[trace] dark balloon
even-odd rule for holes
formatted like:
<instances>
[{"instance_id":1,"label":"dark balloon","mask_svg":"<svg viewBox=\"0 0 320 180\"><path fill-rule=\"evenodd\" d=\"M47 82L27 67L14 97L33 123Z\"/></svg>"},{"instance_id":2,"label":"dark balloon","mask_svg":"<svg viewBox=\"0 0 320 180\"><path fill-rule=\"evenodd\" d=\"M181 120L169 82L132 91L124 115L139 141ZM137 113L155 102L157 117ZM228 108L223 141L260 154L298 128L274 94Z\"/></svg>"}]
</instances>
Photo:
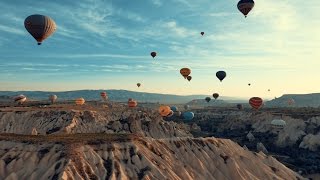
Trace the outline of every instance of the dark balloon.
<instances>
[{"instance_id":1,"label":"dark balloon","mask_svg":"<svg viewBox=\"0 0 320 180\"><path fill-rule=\"evenodd\" d=\"M253 9L254 5L255 4L253 0L240 0L237 5L238 10L246 17L247 17L248 13Z\"/></svg>"},{"instance_id":2,"label":"dark balloon","mask_svg":"<svg viewBox=\"0 0 320 180\"><path fill-rule=\"evenodd\" d=\"M213 96L215 100L216 99L220 96L219 95L218 93L214 93L212 96Z\"/></svg>"},{"instance_id":3,"label":"dark balloon","mask_svg":"<svg viewBox=\"0 0 320 180\"><path fill-rule=\"evenodd\" d=\"M206 97L205 99L207 103L208 101L208 104L211 100L211 98L210 97Z\"/></svg>"},{"instance_id":4,"label":"dark balloon","mask_svg":"<svg viewBox=\"0 0 320 180\"><path fill-rule=\"evenodd\" d=\"M187 76L187 80L190 81L191 81L192 77L193 76Z\"/></svg>"},{"instance_id":5,"label":"dark balloon","mask_svg":"<svg viewBox=\"0 0 320 180\"><path fill-rule=\"evenodd\" d=\"M178 110L179 109L175 106L171 106L170 108L173 112L177 112Z\"/></svg>"},{"instance_id":6,"label":"dark balloon","mask_svg":"<svg viewBox=\"0 0 320 180\"><path fill-rule=\"evenodd\" d=\"M216 73L216 77L222 82L222 81L226 76L226 72L224 71L219 71Z\"/></svg>"},{"instance_id":7,"label":"dark balloon","mask_svg":"<svg viewBox=\"0 0 320 180\"><path fill-rule=\"evenodd\" d=\"M151 55L153 58L156 57L157 53L155 52L151 52Z\"/></svg>"},{"instance_id":8,"label":"dark balloon","mask_svg":"<svg viewBox=\"0 0 320 180\"><path fill-rule=\"evenodd\" d=\"M257 110L262 106L263 102L263 100L259 97L252 97L251 99L250 97L249 103L251 106L253 108Z\"/></svg>"},{"instance_id":9,"label":"dark balloon","mask_svg":"<svg viewBox=\"0 0 320 180\"><path fill-rule=\"evenodd\" d=\"M39 46L42 42L51 35L53 34L56 29L56 25L55 23L50 17L36 14L35 15L31 15L26 18L24 22L25 27L30 34L37 40Z\"/></svg>"},{"instance_id":10,"label":"dark balloon","mask_svg":"<svg viewBox=\"0 0 320 180\"><path fill-rule=\"evenodd\" d=\"M204 34L204 32L199 33L203 36Z\"/></svg>"},{"instance_id":11,"label":"dark balloon","mask_svg":"<svg viewBox=\"0 0 320 180\"><path fill-rule=\"evenodd\" d=\"M248 85L249 86L251 86L250 82Z\"/></svg>"}]
</instances>

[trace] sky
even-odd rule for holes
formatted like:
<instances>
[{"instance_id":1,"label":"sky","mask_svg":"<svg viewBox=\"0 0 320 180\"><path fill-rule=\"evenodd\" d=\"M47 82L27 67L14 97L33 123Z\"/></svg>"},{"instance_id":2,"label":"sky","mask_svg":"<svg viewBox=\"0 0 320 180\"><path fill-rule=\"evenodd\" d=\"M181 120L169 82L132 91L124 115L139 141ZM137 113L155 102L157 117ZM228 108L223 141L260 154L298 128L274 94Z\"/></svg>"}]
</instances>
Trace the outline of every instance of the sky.
<instances>
[{"instance_id":1,"label":"sky","mask_svg":"<svg viewBox=\"0 0 320 180\"><path fill-rule=\"evenodd\" d=\"M320 11L320 1L316 0L301 1L295 0L263 0L255 2L255 6L246 19L238 10L236 0L138 0L134 1L124 0L44 0L40 1L28 0L0 1L1 12L0 23L0 90L25 90L58 91L88 89L123 89L135 91L184 95L199 94L211 94L217 92L222 96L246 97L259 96L263 98L271 98L285 94L315 93L320 91ZM57 24L57 31L39 46L24 26L24 19L31 14L41 14L51 17ZM191 69L192 80L189 82L182 77L179 72L184 66ZM214 76L218 70L225 70L228 76L221 82ZM159 54L153 59L149 54L154 50ZM135 84L139 82L143 85L139 89ZM202 31L206 32L204 36L199 35Z\"/></svg>"}]
</instances>

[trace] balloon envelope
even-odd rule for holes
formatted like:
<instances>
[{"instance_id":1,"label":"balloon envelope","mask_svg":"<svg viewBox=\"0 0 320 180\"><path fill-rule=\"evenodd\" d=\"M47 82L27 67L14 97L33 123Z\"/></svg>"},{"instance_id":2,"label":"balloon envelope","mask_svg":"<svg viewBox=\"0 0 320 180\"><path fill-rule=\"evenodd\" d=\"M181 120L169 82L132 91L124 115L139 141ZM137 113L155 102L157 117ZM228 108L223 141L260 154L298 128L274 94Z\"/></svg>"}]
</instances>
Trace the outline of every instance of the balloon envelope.
<instances>
[{"instance_id":1,"label":"balloon envelope","mask_svg":"<svg viewBox=\"0 0 320 180\"><path fill-rule=\"evenodd\" d=\"M187 76L187 80L190 81L191 81L192 77L193 76Z\"/></svg>"},{"instance_id":2,"label":"balloon envelope","mask_svg":"<svg viewBox=\"0 0 320 180\"><path fill-rule=\"evenodd\" d=\"M246 17L247 17L248 13L253 9L254 5L255 4L253 0L240 0L237 5L238 10Z\"/></svg>"},{"instance_id":3,"label":"balloon envelope","mask_svg":"<svg viewBox=\"0 0 320 180\"><path fill-rule=\"evenodd\" d=\"M129 101L128 102L128 107L132 108L137 106L137 101L133 100Z\"/></svg>"},{"instance_id":4,"label":"balloon envelope","mask_svg":"<svg viewBox=\"0 0 320 180\"><path fill-rule=\"evenodd\" d=\"M222 81L226 76L226 72L224 71L219 71L216 73L216 77L222 82Z\"/></svg>"},{"instance_id":5,"label":"balloon envelope","mask_svg":"<svg viewBox=\"0 0 320 180\"><path fill-rule=\"evenodd\" d=\"M262 106L263 102L263 100L259 97L253 97L249 99L249 103L251 106L253 108L257 110L258 109Z\"/></svg>"},{"instance_id":6,"label":"balloon envelope","mask_svg":"<svg viewBox=\"0 0 320 180\"><path fill-rule=\"evenodd\" d=\"M219 96L219 94L218 93L213 93L213 95L211 95L215 98L213 99L217 99Z\"/></svg>"},{"instance_id":7,"label":"balloon envelope","mask_svg":"<svg viewBox=\"0 0 320 180\"><path fill-rule=\"evenodd\" d=\"M207 97L205 98L206 102L210 102L211 98L209 97Z\"/></svg>"},{"instance_id":8,"label":"balloon envelope","mask_svg":"<svg viewBox=\"0 0 320 180\"><path fill-rule=\"evenodd\" d=\"M204 34L204 32L199 33L203 36Z\"/></svg>"},{"instance_id":9,"label":"balloon envelope","mask_svg":"<svg viewBox=\"0 0 320 180\"><path fill-rule=\"evenodd\" d=\"M170 109L174 112L178 111L178 108L175 106L171 106Z\"/></svg>"},{"instance_id":10,"label":"balloon envelope","mask_svg":"<svg viewBox=\"0 0 320 180\"><path fill-rule=\"evenodd\" d=\"M86 101L82 98L79 98L75 100L76 105L83 105L85 102Z\"/></svg>"},{"instance_id":11,"label":"balloon envelope","mask_svg":"<svg viewBox=\"0 0 320 180\"><path fill-rule=\"evenodd\" d=\"M55 95L50 95L49 97L49 101L50 100L52 104L57 100L57 96Z\"/></svg>"},{"instance_id":12,"label":"balloon envelope","mask_svg":"<svg viewBox=\"0 0 320 180\"><path fill-rule=\"evenodd\" d=\"M106 101L108 98L107 93L105 92L101 92L100 95L102 99L102 100Z\"/></svg>"},{"instance_id":13,"label":"balloon envelope","mask_svg":"<svg viewBox=\"0 0 320 180\"><path fill-rule=\"evenodd\" d=\"M150 54L153 58L156 57L157 53L155 52L151 52Z\"/></svg>"},{"instance_id":14,"label":"balloon envelope","mask_svg":"<svg viewBox=\"0 0 320 180\"><path fill-rule=\"evenodd\" d=\"M188 68L182 68L181 70L180 68L180 73L185 79L191 74L191 70Z\"/></svg>"},{"instance_id":15,"label":"balloon envelope","mask_svg":"<svg viewBox=\"0 0 320 180\"><path fill-rule=\"evenodd\" d=\"M171 111L170 107L168 106L161 106L160 105L159 110L160 115L164 117L164 116L168 116L168 115Z\"/></svg>"},{"instance_id":16,"label":"balloon envelope","mask_svg":"<svg viewBox=\"0 0 320 180\"><path fill-rule=\"evenodd\" d=\"M194 117L194 113L192 112L184 112L183 114L183 118L186 120L192 120Z\"/></svg>"},{"instance_id":17,"label":"balloon envelope","mask_svg":"<svg viewBox=\"0 0 320 180\"><path fill-rule=\"evenodd\" d=\"M26 101L27 97L26 99L26 96L25 96L21 94L22 95L16 96L14 97L14 101L20 104L21 104Z\"/></svg>"},{"instance_id":18,"label":"balloon envelope","mask_svg":"<svg viewBox=\"0 0 320 180\"><path fill-rule=\"evenodd\" d=\"M141 85L141 83L137 83L137 86L140 87Z\"/></svg>"},{"instance_id":19,"label":"balloon envelope","mask_svg":"<svg viewBox=\"0 0 320 180\"><path fill-rule=\"evenodd\" d=\"M53 34L56 29L56 25L55 23L50 17L42 15L36 14L28 16L25 20L24 23L26 30L35 38L38 43L39 46L46 38Z\"/></svg>"}]
</instances>

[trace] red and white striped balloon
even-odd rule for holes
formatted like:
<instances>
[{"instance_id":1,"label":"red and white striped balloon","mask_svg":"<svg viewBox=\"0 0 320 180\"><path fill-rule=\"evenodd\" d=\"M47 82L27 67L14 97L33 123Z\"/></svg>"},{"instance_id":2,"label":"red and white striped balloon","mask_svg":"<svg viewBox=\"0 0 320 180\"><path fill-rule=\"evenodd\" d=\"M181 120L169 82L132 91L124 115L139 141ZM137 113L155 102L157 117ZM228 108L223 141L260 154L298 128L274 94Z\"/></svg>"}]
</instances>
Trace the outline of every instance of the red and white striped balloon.
<instances>
[{"instance_id":1,"label":"red and white striped balloon","mask_svg":"<svg viewBox=\"0 0 320 180\"><path fill-rule=\"evenodd\" d=\"M257 110L260 108L261 108L262 104L263 104L263 100L259 97L252 97L251 99L250 97L249 103L251 106L253 108Z\"/></svg>"}]
</instances>

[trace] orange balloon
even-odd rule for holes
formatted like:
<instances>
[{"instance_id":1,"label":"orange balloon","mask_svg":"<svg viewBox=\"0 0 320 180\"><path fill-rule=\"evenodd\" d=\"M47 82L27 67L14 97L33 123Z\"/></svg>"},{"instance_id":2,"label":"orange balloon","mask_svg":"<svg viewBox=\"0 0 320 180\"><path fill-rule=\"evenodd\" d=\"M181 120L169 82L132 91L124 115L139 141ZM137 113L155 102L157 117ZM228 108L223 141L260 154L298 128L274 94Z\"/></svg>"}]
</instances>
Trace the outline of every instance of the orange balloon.
<instances>
[{"instance_id":1,"label":"orange balloon","mask_svg":"<svg viewBox=\"0 0 320 180\"><path fill-rule=\"evenodd\" d=\"M128 107L131 107L132 108L137 106L137 101L133 100L129 101L128 102Z\"/></svg>"},{"instance_id":2,"label":"orange balloon","mask_svg":"<svg viewBox=\"0 0 320 180\"><path fill-rule=\"evenodd\" d=\"M85 102L86 101L82 98L79 98L75 100L76 105L83 105Z\"/></svg>"},{"instance_id":3,"label":"orange balloon","mask_svg":"<svg viewBox=\"0 0 320 180\"><path fill-rule=\"evenodd\" d=\"M183 68L180 70L180 74L186 79L191 73L191 70L188 68Z\"/></svg>"},{"instance_id":4,"label":"orange balloon","mask_svg":"<svg viewBox=\"0 0 320 180\"><path fill-rule=\"evenodd\" d=\"M160 105L159 110L160 115L164 117L169 115L171 111L171 108L168 106L161 106Z\"/></svg>"}]
</instances>

